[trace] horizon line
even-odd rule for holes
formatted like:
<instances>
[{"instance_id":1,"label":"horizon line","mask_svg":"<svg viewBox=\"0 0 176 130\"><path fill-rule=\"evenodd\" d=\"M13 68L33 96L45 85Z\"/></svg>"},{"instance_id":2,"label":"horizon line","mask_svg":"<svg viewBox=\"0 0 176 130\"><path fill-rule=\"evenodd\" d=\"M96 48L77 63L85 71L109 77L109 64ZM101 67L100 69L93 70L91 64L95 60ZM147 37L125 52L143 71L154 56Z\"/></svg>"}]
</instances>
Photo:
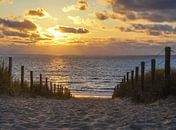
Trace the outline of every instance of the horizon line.
<instances>
[{"instance_id":1,"label":"horizon line","mask_svg":"<svg viewBox=\"0 0 176 130\"><path fill-rule=\"evenodd\" d=\"M87 54L89 55L83 54L84 55L74 54L68 54L70 55L64 54L65 55L61 54L63 55L55 54L39 54L35 53L37 54L25 53L10 53L8 54L4 53L0 53L0 55L5 55L3 56L8 55L29 55L33 56L31 55L45 56L81 56L85 57L83 56L87 57L91 56L90 57L96 56L94 57L119 57L123 56L121 57L126 56L157 56L154 54L138 54L140 55L135 54L131 54L123 55L125 54L119 55L98 55L94 54L96 55L92 54L94 55ZM160 54L162 55L158 55L160 56L164 56L166 54ZM174 56L176 55L176 54L171 55Z\"/></svg>"}]
</instances>

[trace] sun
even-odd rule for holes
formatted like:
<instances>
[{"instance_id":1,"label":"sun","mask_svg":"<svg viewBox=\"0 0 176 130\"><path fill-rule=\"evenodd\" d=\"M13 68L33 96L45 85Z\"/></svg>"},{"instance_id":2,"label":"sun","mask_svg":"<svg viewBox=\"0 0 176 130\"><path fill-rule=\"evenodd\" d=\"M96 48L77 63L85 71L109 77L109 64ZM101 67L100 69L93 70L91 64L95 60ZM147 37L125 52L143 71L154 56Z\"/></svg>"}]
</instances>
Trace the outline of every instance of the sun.
<instances>
[{"instance_id":1,"label":"sun","mask_svg":"<svg viewBox=\"0 0 176 130\"><path fill-rule=\"evenodd\" d=\"M47 30L50 35L54 36L55 39L62 39L60 38L64 35L60 32L55 30L55 28L48 28Z\"/></svg>"}]
</instances>

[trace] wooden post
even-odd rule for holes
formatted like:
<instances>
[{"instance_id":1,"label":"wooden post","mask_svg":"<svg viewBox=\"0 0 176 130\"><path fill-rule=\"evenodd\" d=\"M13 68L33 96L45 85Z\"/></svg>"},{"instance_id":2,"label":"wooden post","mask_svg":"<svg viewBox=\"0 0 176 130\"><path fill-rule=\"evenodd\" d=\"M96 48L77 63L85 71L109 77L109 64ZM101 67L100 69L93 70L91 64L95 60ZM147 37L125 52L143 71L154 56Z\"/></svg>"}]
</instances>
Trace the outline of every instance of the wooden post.
<instances>
[{"instance_id":1,"label":"wooden post","mask_svg":"<svg viewBox=\"0 0 176 130\"><path fill-rule=\"evenodd\" d=\"M121 83L124 83L124 79L122 79Z\"/></svg>"},{"instance_id":2,"label":"wooden post","mask_svg":"<svg viewBox=\"0 0 176 130\"><path fill-rule=\"evenodd\" d=\"M144 88L144 79L145 75L144 77L145 73L145 62L141 62L141 89L143 92Z\"/></svg>"},{"instance_id":3,"label":"wooden post","mask_svg":"<svg viewBox=\"0 0 176 130\"><path fill-rule=\"evenodd\" d=\"M165 50L165 84L166 88L165 95L166 97L169 93L170 89L170 80L171 76L170 78L171 72L171 62L170 64L171 60L170 62L171 56L171 48L170 47L166 47Z\"/></svg>"},{"instance_id":4,"label":"wooden post","mask_svg":"<svg viewBox=\"0 0 176 130\"><path fill-rule=\"evenodd\" d=\"M21 66L21 88L25 87L24 86L24 66Z\"/></svg>"},{"instance_id":5,"label":"wooden post","mask_svg":"<svg viewBox=\"0 0 176 130\"><path fill-rule=\"evenodd\" d=\"M132 69L131 74L131 83L133 87L134 84L134 71Z\"/></svg>"},{"instance_id":6,"label":"wooden post","mask_svg":"<svg viewBox=\"0 0 176 130\"><path fill-rule=\"evenodd\" d=\"M59 95L60 90L59 85L57 87L57 92Z\"/></svg>"},{"instance_id":7,"label":"wooden post","mask_svg":"<svg viewBox=\"0 0 176 130\"><path fill-rule=\"evenodd\" d=\"M139 83L138 82L139 74L139 67L136 67L135 70L135 84Z\"/></svg>"},{"instance_id":8,"label":"wooden post","mask_svg":"<svg viewBox=\"0 0 176 130\"><path fill-rule=\"evenodd\" d=\"M156 61L157 60L153 59L151 61L151 76L152 84L154 84L156 76L155 77L156 67Z\"/></svg>"},{"instance_id":9,"label":"wooden post","mask_svg":"<svg viewBox=\"0 0 176 130\"><path fill-rule=\"evenodd\" d=\"M50 91L53 92L52 83L51 81L50 84Z\"/></svg>"},{"instance_id":10,"label":"wooden post","mask_svg":"<svg viewBox=\"0 0 176 130\"><path fill-rule=\"evenodd\" d=\"M43 83L41 82L43 82L42 79L42 74L40 74L40 90L41 92Z\"/></svg>"},{"instance_id":11,"label":"wooden post","mask_svg":"<svg viewBox=\"0 0 176 130\"><path fill-rule=\"evenodd\" d=\"M63 86L59 86L61 87L61 95L63 95L64 91L64 90Z\"/></svg>"},{"instance_id":12,"label":"wooden post","mask_svg":"<svg viewBox=\"0 0 176 130\"><path fill-rule=\"evenodd\" d=\"M124 76L124 84L126 81L126 76Z\"/></svg>"},{"instance_id":13,"label":"wooden post","mask_svg":"<svg viewBox=\"0 0 176 130\"><path fill-rule=\"evenodd\" d=\"M129 72L127 72L127 82L129 82Z\"/></svg>"},{"instance_id":14,"label":"wooden post","mask_svg":"<svg viewBox=\"0 0 176 130\"><path fill-rule=\"evenodd\" d=\"M12 57L9 57L9 66L8 71L11 76L12 73Z\"/></svg>"},{"instance_id":15,"label":"wooden post","mask_svg":"<svg viewBox=\"0 0 176 130\"><path fill-rule=\"evenodd\" d=\"M33 90L33 71L30 71L30 89L32 93Z\"/></svg>"},{"instance_id":16,"label":"wooden post","mask_svg":"<svg viewBox=\"0 0 176 130\"><path fill-rule=\"evenodd\" d=\"M48 91L48 79L47 77L45 81L46 91Z\"/></svg>"},{"instance_id":17,"label":"wooden post","mask_svg":"<svg viewBox=\"0 0 176 130\"><path fill-rule=\"evenodd\" d=\"M54 84L54 95L56 92L56 84Z\"/></svg>"}]
</instances>

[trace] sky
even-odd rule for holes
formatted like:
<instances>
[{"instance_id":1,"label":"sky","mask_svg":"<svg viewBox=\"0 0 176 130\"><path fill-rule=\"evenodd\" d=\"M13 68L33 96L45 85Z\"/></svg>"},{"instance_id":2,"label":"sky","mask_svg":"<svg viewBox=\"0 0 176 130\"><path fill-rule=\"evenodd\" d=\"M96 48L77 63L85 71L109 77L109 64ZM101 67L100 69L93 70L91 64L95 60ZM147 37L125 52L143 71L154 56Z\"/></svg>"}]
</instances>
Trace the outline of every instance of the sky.
<instances>
[{"instance_id":1,"label":"sky","mask_svg":"<svg viewBox=\"0 0 176 130\"><path fill-rule=\"evenodd\" d=\"M176 49L176 1L174 0L0 0L0 54L42 54L65 55L142 55L155 54L166 46L170 46Z\"/></svg>"}]
</instances>

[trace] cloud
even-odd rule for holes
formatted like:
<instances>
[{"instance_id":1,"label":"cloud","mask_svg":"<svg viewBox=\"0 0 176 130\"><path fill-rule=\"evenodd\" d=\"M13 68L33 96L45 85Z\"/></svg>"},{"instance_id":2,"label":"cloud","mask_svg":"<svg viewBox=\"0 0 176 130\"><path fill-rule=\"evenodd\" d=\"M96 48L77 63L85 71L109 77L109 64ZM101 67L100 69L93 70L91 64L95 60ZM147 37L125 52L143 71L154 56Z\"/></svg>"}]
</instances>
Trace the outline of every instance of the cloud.
<instances>
[{"instance_id":1,"label":"cloud","mask_svg":"<svg viewBox=\"0 0 176 130\"><path fill-rule=\"evenodd\" d=\"M74 10L82 10L83 11L88 9L88 2L85 0L78 0L76 4L75 5L71 5L63 8L63 12L68 12Z\"/></svg>"},{"instance_id":2,"label":"cloud","mask_svg":"<svg viewBox=\"0 0 176 130\"><path fill-rule=\"evenodd\" d=\"M105 29L106 27L103 23L98 20L94 19L86 18L87 19L82 18L79 16L69 16L67 17L73 21L73 24L81 25L85 25L85 26L90 28L93 29Z\"/></svg>"},{"instance_id":3,"label":"cloud","mask_svg":"<svg viewBox=\"0 0 176 130\"><path fill-rule=\"evenodd\" d=\"M141 30L145 30L146 29L158 31L171 32L173 33L176 32L176 28L170 25L164 24L133 24L133 27L136 29Z\"/></svg>"},{"instance_id":4,"label":"cloud","mask_svg":"<svg viewBox=\"0 0 176 130\"><path fill-rule=\"evenodd\" d=\"M174 49L176 48L176 42L174 41L166 41L158 42L151 40L140 40L142 39L134 40L121 40L117 38L113 37L95 38L90 37L92 38L83 38L85 39L74 38L74 41L71 41L65 44L61 44L53 45L48 44L50 42L48 41L47 40L47 44L32 44L32 42L30 41L25 41L27 42L15 40L12 42L18 43L22 43L20 44L15 44L11 42L10 43L8 42L4 47L4 42L0 41L0 52L6 54L10 53L17 54L46 54L75 55L100 55L104 56L110 55L108 56L116 55L114 56L121 55L150 55L156 55L156 53L162 50L166 46L171 46L173 50Z\"/></svg>"},{"instance_id":5,"label":"cloud","mask_svg":"<svg viewBox=\"0 0 176 130\"><path fill-rule=\"evenodd\" d=\"M112 12L102 11L98 11L100 12L95 12L95 17L100 20L114 19L118 19L125 20L125 17L121 14L116 13Z\"/></svg>"},{"instance_id":6,"label":"cloud","mask_svg":"<svg viewBox=\"0 0 176 130\"><path fill-rule=\"evenodd\" d=\"M162 32L156 31L151 30L150 32L149 30L149 35L158 36L162 35Z\"/></svg>"},{"instance_id":7,"label":"cloud","mask_svg":"<svg viewBox=\"0 0 176 130\"><path fill-rule=\"evenodd\" d=\"M25 20L8 19L0 18L0 28L1 42L4 40L4 42L8 43L12 43L16 44L21 43L19 44L26 43L34 43L38 41L48 40L50 38L48 38L42 34L43 33L39 31L38 26L34 23L28 20L23 19Z\"/></svg>"},{"instance_id":8,"label":"cloud","mask_svg":"<svg viewBox=\"0 0 176 130\"><path fill-rule=\"evenodd\" d=\"M58 26L58 27L54 29L57 31L59 31L63 33L67 33L80 34L88 33L89 31L87 29L81 28L77 28L62 26Z\"/></svg>"},{"instance_id":9,"label":"cloud","mask_svg":"<svg viewBox=\"0 0 176 130\"><path fill-rule=\"evenodd\" d=\"M104 11L105 12L96 12L95 14L96 18L98 18L100 20L105 20L109 18L109 17L108 13Z\"/></svg>"},{"instance_id":10,"label":"cloud","mask_svg":"<svg viewBox=\"0 0 176 130\"><path fill-rule=\"evenodd\" d=\"M3 30L2 33L6 36L15 36L25 38L30 36L26 33L24 32L13 31L7 30Z\"/></svg>"},{"instance_id":11,"label":"cloud","mask_svg":"<svg viewBox=\"0 0 176 130\"><path fill-rule=\"evenodd\" d=\"M43 18L51 16L49 14L49 12L48 14L46 10L42 8L37 8L39 9L32 9L26 12L25 15L26 16L34 17Z\"/></svg>"},{"instance_id":12,"label":"cloud","mask_svg":"<svg viewBox=\"0 0 176 130\"><path fill-rule=\"evenodd\" d=\"M80 10L86 10L88 7L88 2L85 0L79 0L77 4L77 8Z\"/></svg>"},{"instance_id":13,"label":"cloud","mask_svg":"<svg viewBox=\"0 0 176 130\"><path fill-rule=\"evenodd\" d=\"M29 31L33 31L37 29L37 26L32 22L28 20L18 21L6 19L0 18L0 26L2 23L3 26L19 30L23 31L28 30Z\"/></svg>"},{"instance_id":14,"label":"cloud","mask_svg":"<svg viewBox=\"0 0 176 130\"><path fill-rule=\"evenodd\" d=\"M12 0L0 0L0 4L6 4L4 3L10 4L14 1Z\"/></svg>"},{"instance_id":15,"label":"cloud","mask_svg":"<svg viewBox=\"0 0 176 130\"><path fill-rule=\"evenodd\" d=\"M116 27L119 28L121 31L126 32L139 32L148 33L150 35L157 36L161 35L174 34L176 33L176 27L171 25L165 24L131 24L131 26L129 27Z\"/></svg>"},{"instance_id":16,"label":"cloud","mask_svg":"<svg viewBox=\"0 0 176 130\"><path fill-rule=\"evenodd\" d=\"M134 11L143 10L143 11L147 9L154 10L172 9L175 9L176 7L176 1L174 0L153 0L155 1L147 0L113 0L112 4L113 4L117 7L119 7L119 9L124 9L128 8L130 10Z\"/></svg>"},{"instance_id":17,"label":"cloud","mask_svg":"<svg viewBox=\"0 0 176 130\"><path fill-rule=\"evenodd\" d=\"M112 1L111 4L112 8L115 13L123 14L127 19L131 20L144 19L155 22L166 22L164 21L172 22L176 21L176 14L175 16L176 8L176 1L174 0L110 0Z\"/></svg>"}]
</instances>

